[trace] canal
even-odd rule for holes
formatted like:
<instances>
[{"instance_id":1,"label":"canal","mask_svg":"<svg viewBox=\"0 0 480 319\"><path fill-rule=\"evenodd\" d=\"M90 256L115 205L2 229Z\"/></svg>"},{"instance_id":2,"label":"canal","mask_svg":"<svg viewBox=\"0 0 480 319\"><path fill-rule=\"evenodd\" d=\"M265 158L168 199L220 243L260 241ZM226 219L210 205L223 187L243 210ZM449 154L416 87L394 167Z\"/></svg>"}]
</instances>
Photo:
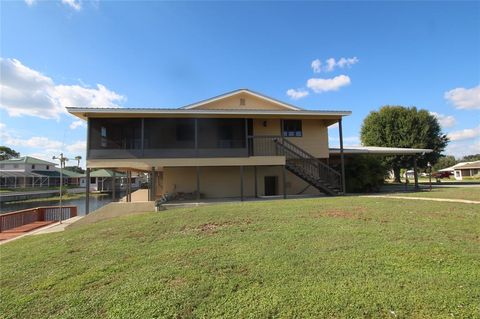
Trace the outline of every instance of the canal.
<instances>
[{"instance_id":1,"label":"canal","mask_svg":"<svg viewBox=\"0 0 480 319\"><path fill-rule=\"evenodd\" d=\"M42 200L40 201L18 202L0 203L0 214L14 211L37 207L44 206L59 206L59 200ZM90 212L91 212L111 202L112 202L112 197L108 193L104 195L90 196ZM77 199L64 200L62 205L69 206L77 206L77 212L79 216L85 215L85 197Z\"/></svg>"}]
</instances>

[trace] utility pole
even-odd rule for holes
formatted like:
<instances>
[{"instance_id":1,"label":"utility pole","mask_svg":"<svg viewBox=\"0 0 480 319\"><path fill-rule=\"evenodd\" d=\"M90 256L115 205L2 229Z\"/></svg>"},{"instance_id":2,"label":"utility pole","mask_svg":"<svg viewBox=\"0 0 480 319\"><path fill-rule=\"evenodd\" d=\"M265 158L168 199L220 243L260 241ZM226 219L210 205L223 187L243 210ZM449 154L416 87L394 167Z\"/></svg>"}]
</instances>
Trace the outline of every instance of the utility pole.
<instances>
[{"instance_id":1,"label":"utility pole","mask_svg":"<svg viewBox=\"0 0 480 319\"><path fill-rule=\"evenodd\" d=\"M62 205L63 189L62 191L63 185L63 168L65 164L65 162L69 160L69 159L63 156L63 153L61 153L59 157L53 156L52 159L55 160L57 159L60 160L60 214L59 219L60 225L62 222L62 217L63 209Z\"/></svg>"}]
</instances>

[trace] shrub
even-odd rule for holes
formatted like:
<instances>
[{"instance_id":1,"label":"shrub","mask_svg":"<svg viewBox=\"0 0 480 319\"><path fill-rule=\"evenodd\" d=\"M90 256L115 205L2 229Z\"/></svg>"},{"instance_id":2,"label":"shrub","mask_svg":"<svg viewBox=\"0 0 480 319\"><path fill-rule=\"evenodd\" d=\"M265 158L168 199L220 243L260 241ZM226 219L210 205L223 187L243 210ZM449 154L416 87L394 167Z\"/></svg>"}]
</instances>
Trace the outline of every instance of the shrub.
<instances>
[{"instance_id":1,"label":"shrub","mask_svg":"<svg viewBox=\"0 0 480 319\"><path fill-rule=\"evenodd\" d=\"M353 158L346 162L345 167L346 188L348 192L352 193L365 192L378 192L383 184L386 176L388 175L388 170L380 157L376 156L361 155Z\"/></svg>"}]
</instances>

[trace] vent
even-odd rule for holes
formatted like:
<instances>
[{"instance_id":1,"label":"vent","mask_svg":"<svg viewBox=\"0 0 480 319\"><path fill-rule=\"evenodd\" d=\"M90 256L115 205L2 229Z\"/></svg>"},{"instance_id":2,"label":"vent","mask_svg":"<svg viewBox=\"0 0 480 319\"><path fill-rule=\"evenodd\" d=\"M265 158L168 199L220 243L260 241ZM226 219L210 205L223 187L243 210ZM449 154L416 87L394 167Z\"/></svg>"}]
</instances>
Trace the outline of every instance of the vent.
<instances>
[{"instance_id":1,"label":"vent","mask_svg":"<svg viewBox=\"0 0 480 319\"><path fill-rule=\"evenodd\" d=\"M240 106L245 106L245 98L240 98Z\"/></svg>"}]
</instances>

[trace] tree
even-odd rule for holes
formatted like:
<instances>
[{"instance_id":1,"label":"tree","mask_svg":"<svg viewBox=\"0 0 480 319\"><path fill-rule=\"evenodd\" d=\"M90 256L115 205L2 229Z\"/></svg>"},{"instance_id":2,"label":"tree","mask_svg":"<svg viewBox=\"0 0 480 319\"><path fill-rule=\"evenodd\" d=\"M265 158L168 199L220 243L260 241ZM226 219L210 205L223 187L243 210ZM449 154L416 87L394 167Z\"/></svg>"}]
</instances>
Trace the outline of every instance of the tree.
<instances>
[{"instance_id":1,"label":"tree","mask_svg":"<svg viewBox=\"0 0 480 319\"><path fill-rule=\"evenodd\" d=\"M82 174L86 172L80 167L76 166L65 166L67 167L63 167L67 170L79 173Z\"/></svg>"},{"instance_id":2,"label":"tree","mask_svg":"<svg viewBox=\"0 0 480 319\"><path fill-rule=\"evenodd\" d=\"M429 161L433 166L439 159L449 140L446 135L442 133L440 126L436 118L426 110L419 110L415 107L408 108L400 106L382 106L379 111L372 111L364 120L361 130L361 141L363 145L368 146L396 147L405 148L421 148L432 149L434 152L418 157L418 167L426 167ZM394 171L395 181L400 182L400 168L405 167L410 167L414 164L412 156L389 156L384 159L385 164Z\"/></svg>"},{"instance_id":3,"label":"tree","mask_svg":"<svg viewBox=\"0 0 480 319\"><path fill-rule=\"evenodd\" d=\"M0 160L7 160L13 158L18 158L20 155L20 153L6 146L0 146Z\"/></svg>"},{"instance_id":4,"label":"tree","mask_svg":"<svg viewBox=\"0 0 480 319\"><path fill-rule=\"evenodd\" d=\"M444 168L450 167L456 164L457 162L454 156L444 156L440 157L435 165L434 164L433 170L436 171L437 171Z\"/></svg>"},{"instance_id":5,"label":"tree","mask_svg":"<svg viewBox=\"0 0 480 319\"><path fill-rule=\"evenodd\" d=\"M77 156L76 155L75 160L77 160L77 166L80 167L80 160L83 158L81 156Z\"/></svg>"},{"instance_id":6,"label":"tree","mask_svg":"<svg viewBox=\"0 0 480 319\"><path fill-rule=\"evenodd\" d=\"M460 161L462 162L466 162L479 161L480 159L480 154L475 154L473 155L468 155L463 157Z\"/></svg>"}]
</instances>

